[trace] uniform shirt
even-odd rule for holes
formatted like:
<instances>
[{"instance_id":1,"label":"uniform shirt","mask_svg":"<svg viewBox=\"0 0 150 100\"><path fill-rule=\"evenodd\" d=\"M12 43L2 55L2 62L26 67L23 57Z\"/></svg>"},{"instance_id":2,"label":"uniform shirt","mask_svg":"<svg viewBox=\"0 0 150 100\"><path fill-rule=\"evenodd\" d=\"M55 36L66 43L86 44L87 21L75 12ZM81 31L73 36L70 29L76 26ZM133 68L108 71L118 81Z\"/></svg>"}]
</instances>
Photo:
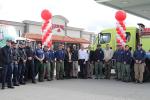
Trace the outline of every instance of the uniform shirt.
<instances>
[{"instance_id":1,"label":"uniform shirt","mask_svg":"<svg viewBox=\"0 0 150 100\"><path fill-rule=\"evenodd\" d=\"M49 61L50 61L49 51L44 51L44 62Z\"/></svg>"},{"instance_id":2,"label":"uniform shirt","mask_svg":"<svg viewBox=\"0 0 150 100\"><path fill-rule=\"evenodd\" d=\"M64 50L57 50L55 54L56 59L59 60L63 60L63 62L65 58L65 54Z\"/></svg>"},{"instance_id":3,"label":"uniform shirt","mask_svg":"<svg viewBox=\"0 0 150 100\"><path fill-rule=\"evenodd\" d=\"M36 48L35 54L38 58L42 59L44 56L44 51L43 50L38 48L37 50Z\"/></svg>"},{"instance_id":4,"label":"uniform shirt","mask_svg":"<svg viewBox=\"0 0 150 100\"><path fill-rule=\"evenodd\" d=\"M97 61L98 60L103 61L104 59L104 51L101 49L96 49L95 54L95 60Z\"/></svg>"},{"instance_id":5,"label":"uniform shirt","mask_svg":"<svg viewBox=\"0 0 150 100\"><path fill-rule=\"evenodd\" d=\"M143 63L145 59L146 52L142 49L139 50L138 48L134 53L134 59L137 60L141 60L142 62Z\"/></svg>"},{"instance_id":6,"label":"uniform shirt","mask_svg":"<svg viewBox=\"0 0 150 100\"><path fill-rule=\"evenodd\" d=\"M81 50L81 48L78 52L78 56L80 57L77 58L86 60L87 56L87 54L86 50Z\"/></svg>"},{"instance_id":7,"label":"uniform shirt","mask_svg":"<svg viewBox=\"0 0 150 100\"><path fill-rule=\"evenodd\" d=\"M110 49L106 50L108 49L104 50L104 60L111 60L113 56L113 51Z\"/></svg>"},{"instance_id":8,"label":"uniform shirt","mask_svg":"<svg viewBox=\"0 0 150 100\"><path fill-rule=\"evenodd\" d=\"M49 59L51 60L55 60L55 52L52 50L50 50L49 53Z\"/></svg>"},{"instance_id":9,"label":"uniform shirt","mask_svg":"<svg viewBox=\"0 0 150 100\"><path fill-rule=\"evenodd\" d=\"M124 51L123 56L123 62L125 62L127 64L131 64L132 56L131 52L128 50L129 51Z\"/></svg>"},{"instance_id":10,"label":"uniform shirt","mask_svg":"<svg viewBox=\"0 0 150 100\"><path fill-rule=\"evenodd\" d=\"M116 50L113 57L117 62L122 62L123 60L123 56L124 50Z\"/></svg>"}]
</instances>

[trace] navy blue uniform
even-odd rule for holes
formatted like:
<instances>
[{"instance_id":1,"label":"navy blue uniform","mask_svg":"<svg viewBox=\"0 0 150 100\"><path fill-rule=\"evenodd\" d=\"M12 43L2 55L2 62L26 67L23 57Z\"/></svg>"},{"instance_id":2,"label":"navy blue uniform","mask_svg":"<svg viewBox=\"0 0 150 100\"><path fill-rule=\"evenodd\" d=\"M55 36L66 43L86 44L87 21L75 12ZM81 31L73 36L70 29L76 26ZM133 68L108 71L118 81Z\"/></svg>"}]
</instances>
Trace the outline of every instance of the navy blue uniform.
<instances>
[{"instance_id":1,"label":"navy blue uniform","mask_svg":"<svg viewBox=\"0 0 150 100\"><path fill-rule=\"evenodd\" d=\"M116 50L114 54L113 59L115 59L116 70L115 70L117 75L117 79L120 80L122 79L122 75L124 75L122 73L123 69L122 71L123 67L123 62L122 64L123 60L123 56L124 50L120 49L121 50Z\"/></svg>"},{"instance_id":2,"label":"navy blue uniform","mask_svg":"<svg viewBox=\"0 0 150 100\"><path fill-rule=\"evenodd\" d=\"M55 52L55 56L57 61L61 61L60 60L64 61L65 57L65 53L64 50L59 50Z\"/></svg>"},{"instance_id":3,"label":"navy blue uniform","mask_svg":"<svg viewBox=\"0 0 150 100\"><path fill-rule=\"evenodd\" d=\"M56 50L55 56L57 61L56 66L56 78L59 79L63 79L64 73L64 64L65 54L64 50L58 50L57 52Z\"/></svg>"},{"instance_id":4,"label":"navy blue uniform","mask_svg":"<svg viewBox=\"0 0 150 100\"><path fill-rule=\"evenodd\" d=\"M123 58L122 60L124 51L122 50L118 50L116 51L115 52L113 57L116 61L117 62L122 62Z\"/></svg>"},{"instance_id":5,"label":"navy blue uniform","mask_svg":"<svg viewBox=\"0 0 150 100\"><path fill-rule=\"evenodd\" d=\"M123 73L123 81L130 81L130 66L132 59L131 53L128 49L128 51L124 51L123 56L123 69L122 67Z\"/></svg>"},{"instance_id":6,"label":"navy blue uniform","mask_svg":"<svg viewBox=\"0 0 150 100\"><path fill-rule=\"evenodd\" d=\"M41 82L45 81L44 80L44 69L43 62L42 62L37 59L36 60L36 70L38 74L38 78L40 79L37 79ZM40 59L42 59L44 56L44 51L43 50L38 48L37 50L36 48L35 55L36 56Z\"/></svg>"},{"instance_id":7,"label":"navy blue uniform","mask_svg":"<svg viewBox=\"0 0 150 100\"><path fill-rule=\"evenodd\" d=\"M145 59L146 52L142 49L139 50L139 49L135 51L134 54L134 59L140 61L142 62L140 63L144 63Z\"/></svg>"}]
</instances>

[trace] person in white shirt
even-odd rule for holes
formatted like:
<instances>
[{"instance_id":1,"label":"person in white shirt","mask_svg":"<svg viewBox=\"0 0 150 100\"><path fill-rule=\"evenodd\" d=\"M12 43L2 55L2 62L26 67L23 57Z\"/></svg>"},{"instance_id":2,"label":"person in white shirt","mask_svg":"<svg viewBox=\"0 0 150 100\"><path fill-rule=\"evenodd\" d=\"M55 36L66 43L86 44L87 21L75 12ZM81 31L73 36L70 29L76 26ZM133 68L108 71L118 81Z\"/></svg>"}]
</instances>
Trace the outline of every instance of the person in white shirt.
<instances>
[{"instance_id":1,"label":"person in white shirt","mask_svg":"<svg viewBox=\"0 0 150 100\"><path fill-rule=\"evenodd\" d=\"M85 49L84 51L84 46L82 44L81 47L79 51L78 52L78 57L79 55L78 60L79 58L80 71L79 77L82 78L86 78L86 66L85 66L87 58L87 53Z\"/></svg>"},{"instance_id":2,"label":"person in white shirt","mask_svg":"<svg viewBox=\"0 0 150 100\"><path fill-rule=\"evenodd\" d=\"M105 77L106 79L110 79L111 73L111 60L113 56L113 51L114 50L110 49L109 43L108 45L107 43L106 48L104 51L104 59L105 73Z\"/></svg>"}]
</instances>

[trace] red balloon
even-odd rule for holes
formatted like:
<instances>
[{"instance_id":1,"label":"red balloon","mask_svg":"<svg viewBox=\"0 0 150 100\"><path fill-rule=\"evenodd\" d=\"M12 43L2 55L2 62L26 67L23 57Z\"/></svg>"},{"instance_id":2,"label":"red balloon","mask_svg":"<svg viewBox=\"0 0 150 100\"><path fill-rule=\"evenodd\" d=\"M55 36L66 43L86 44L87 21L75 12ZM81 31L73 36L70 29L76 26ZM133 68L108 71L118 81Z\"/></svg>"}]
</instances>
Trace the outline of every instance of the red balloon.
<instances>
[{"instance_id":1,"label":"red balloon","mask_svg":"<svg viewBox=\"0 0 150 100\"><path fill-rule=\"evenodd\" d=\"M126 30L126 26L123 26L123 30Z\"/></svg>"},{"instance_id":2,"label":"red balloon","mask_svg":"<svg viewBox=\"0 0 150 100\"><path fill-rule=\"evenodd\" d=\"M118 38L117 41L117 43L120 43L121 42Z\"/></svg>"},{"instance_id":3,"label":"red balloon","mask_svg":"<svg viewBox=\"0 0 150 100\"><path fill-rule=\"evenodd\" d=\"M125 26L124 22L120 21L119 23L122 27Z\"/></svg>"},{"instance_id":4,"label":"red balloon","mask_svg":"<svg viewBox=\"0 0 150 100\"><path fill-rule=\"evenodd\" d=\"M120 35L121 33L120 29L119 31L116 32Z\"/></svg>"},{"instance_id":5,"label":"red balloon","mask_svg":"<svg viewBox=\"0 0 150 100\"><path fill-rule=\"evenodd\" d=\"M122 10L120 10L116 12L115 17L117 21L121 22L125 20L126 18L126 12Z\"/></svg>"},{"instance_id":6,"label":"red balloon","mask_svg":"<svg viewBox=\"0 0 150 100\"><path fill-rule=\"evenodd\" d=\"M51 12L48 12L50 11L46 9L42 11L41 14L42 19L47 21L52 18L52 16Z\"/></svg>"}]
</instances>

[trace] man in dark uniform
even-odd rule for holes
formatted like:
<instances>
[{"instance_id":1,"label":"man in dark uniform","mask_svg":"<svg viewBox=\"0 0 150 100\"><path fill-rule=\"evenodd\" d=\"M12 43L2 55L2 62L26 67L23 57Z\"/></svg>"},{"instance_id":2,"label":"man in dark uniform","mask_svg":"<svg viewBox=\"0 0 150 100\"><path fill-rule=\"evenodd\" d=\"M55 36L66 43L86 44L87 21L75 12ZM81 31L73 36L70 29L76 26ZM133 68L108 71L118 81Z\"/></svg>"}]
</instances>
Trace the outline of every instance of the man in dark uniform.
<instances>
[{"instance_id":1,"label":"man in dark uniform","mask_svg":"<svg viewBox=\"0 0 150 100\"><path fill-rule=\"evenodd\" d=\"M140 44L139 43L138 48L134 53L135 66L134 64L135 78L137 84L139 81L139 83L143 83L143 76L145 68L145 57L146 53L142 48L142 44Z\"/></svg>"},{"instance_id":2,"label":"man in dark uniform","mask_svg":"<svg viewBox=\"0 0 150 100\"><path fill-rule=\"evenodd\" d=\"M116 69L117 78L118 80L122 80L122 69L123 61L122 63L123 57L124 50L123 50L121 45L117 45L117 49L114 53L113 59L114 57L115 61Z\"/></svg>"},{"instance_id":3,"label":"man in dark uniform","mask_svg":"<svg viewBox=\"0 0 150 100\"><path fill-rule=\"evenodd\" d=\"M27 42L27 44L26 49L25 47L27 57L26 68L26 82L30 74L30 78L32 78L32 83L36 83L35 78L35 73L34 60L34 52L31 47L31 43L29 42Z\"/></svg>"},{"instance_id":4,"label":"man in dark uniform","mask_svg":"<svg viewBox=\"0 0 150 100\"><path fill-rule=\"evenodd\" d=\"M36 64L38 74L38 78L39 82L43 82L44 80L44 70L43 61L45 57L44 56L44 50L43 52L42 47L40 43L39 42L38 47L35 52Z\"/></svg>"},{"instance_id":5,"label":"man in dark uniform","mask_svg":"<svg viewBox=\"0 0 150 100\"><path fill-rule=\"evenodd\" d=\"M13 42L12 43L12 58L13 62L12 60L13 72L13 82L14 86L19 86L18 77L18 64L19 58L19 54L17 50L17 43Z\"/></svg>"},{"instance_id":6,"label":"man in dark uniform","mask_svg":"<svg viewBox=\"0 0 150 100\"><path fill-rule=\"evenodd\" d=\"M122 69L123 67L122 71L123 75L123 80L121 81L129 82L131 80L130 73L130 66L132 58L131 51L129 50L129 46L127 45L126 44L125 49L123 55L123 65Z\"/></svg>"},{"instance_id":7,"label":"man in dark uniform","mask_svg":"<svg viewBox=\"0 0 150 100\"><path fill-rule=\"evenodd\" d=\"M95 52L95 74L96 78L94 79L102 78L100 79L104 78L103 71L102 72L103 67L104 53L102 49L101 50L101 45L97 45L97 48Z\"/></svg>"},{"instance_id":8,"label":"man in dark uniform","mask_svg":"<svg viewBox=\"0 0 150 100\"><path fill-rule=\"evenodd\" d=\"M20 42L18 50L20 60L19 58L19 62L18 66L19 64L18 69L19 75L18 79L20 84L24 85L25 83L25 77L26 63L27 58L26 54L24 46L25 48L25 44L22 42Z\"/></svg>"},{"instance_id":9,"label":"man in dark uniform","mask_svg":"<svg viewBox=\"0 0 150 100\"><path fill-rule=\"evenodd\" d=\"M12 62L12 57L11 44L11 40L7 40L6 42L6 46L4 46L1 50L2 58L3 56L2 63L2 68L3 66L2 75L2 89L5 89L5 83L7 80L7 87L10 88L14 88L12 82L12 64L11 66Z\"/></svg>"},{"instance_id":10,"label":"man in dark uniform","mask_svg":"<svg viewBox=\"0 0 150 100\"><path fill-rule=\"evenodd\" d=\"M57 80L62 79L63 79L64 73L64 64L65 54L62 46L60 43L59 48L60 49L56 51L55 56L57 61L56 64L56 76Z\"/></svg>"},{"instance_id":11,"label":"man in dark uniform","mask_svg":"<svg viewBox=\"0 0 150 100\"><path fill-rule=\"evenodd\" d=\"M54 76L55 63L55 52L51 47L49 51L50 63L50 68L51 70L50 75L50 79L53 80Z\"/></svg>"},{"instance_id":12,"label":"man in dark uniform","mask_svg":"<svg viewBox=\"0 0 150 100\"><path fill-rule=\"evenodd\" d=\"M44 58L43 62L44 68L44 76L46 76L47 80L47 81L51 81L50 76L51 69L50 64L50 58L49 53L48 46L44 46L44 50L43 48L45 58Z\"/></svg>"}]
</instances>

